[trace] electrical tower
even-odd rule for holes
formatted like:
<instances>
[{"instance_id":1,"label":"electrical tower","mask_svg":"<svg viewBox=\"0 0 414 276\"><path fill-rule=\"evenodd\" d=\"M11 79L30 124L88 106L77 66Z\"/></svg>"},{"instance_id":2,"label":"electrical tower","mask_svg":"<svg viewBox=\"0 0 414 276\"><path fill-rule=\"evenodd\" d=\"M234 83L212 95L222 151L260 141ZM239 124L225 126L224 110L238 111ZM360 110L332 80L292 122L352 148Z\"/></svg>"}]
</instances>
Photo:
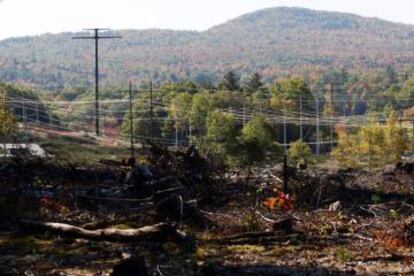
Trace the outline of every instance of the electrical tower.
<instances>
[{"instance_id":1,"label":"electrical tower","mask_svg":"<svg viewBox=\"0 0 414 276\"><path fill-rule=\"evenodd\" d=\"M99 120L99 40L102 39L119 39L123 37L119 36L100 36L99 33L101 31L107 31L110 29L106 29L94 28L92 29L84 29L87 31L93 31L94 35L95 36L81 36L71 38L73 39L91 39L95 40L95 121L96 135L98 136L100 135Z\"/></svg>"}]
</instances>

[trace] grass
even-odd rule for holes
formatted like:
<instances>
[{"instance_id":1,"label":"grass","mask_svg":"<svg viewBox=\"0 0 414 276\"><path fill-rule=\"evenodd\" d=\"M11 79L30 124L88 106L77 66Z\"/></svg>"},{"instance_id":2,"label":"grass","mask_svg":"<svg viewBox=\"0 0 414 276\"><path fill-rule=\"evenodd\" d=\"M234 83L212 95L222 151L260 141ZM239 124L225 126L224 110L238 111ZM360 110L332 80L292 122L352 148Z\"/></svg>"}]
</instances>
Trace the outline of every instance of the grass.
<instances>
[{"instance_id":1,"label":"grass","mask_svg":"<svg viewBox=\"0 0 414 276\"><path fill-rule=\"evenodd\" d=\"M281 257L290 254L294 254L297 250L301 250L293 246L275 246L270 248L265 252L265 256L277 257Z\"/></svg>"},{"instance_id":2,"label":"grass","mask_svg":"<svg viewBox=\"0 0 414 276\"><path fill-rule=\"evenodd\" d=\"M257 254L265 252L266 250L264 246L250 245L246 244L244 245L238 245L228 246L227 249L235 253L246 253Z\"/></svg>"},{"instance_id":3,"label":"grass","mask_svg":"<svg viewBox=\"0 0 414 276\"><path fill-rule=\"evenodd\" d=\"M353 257L352 253L345 248L341 247L340 247L335 250L335 253L337 260L346 263L344 262L349 262Z\"/></svg>"},{"instance_id":4,"label":"grass","mask_svg":"<svg viewBox=\"0 0 414 276\"><path fill-rule=\"evenodd\" d=\"M49 136L45 137L36 137L35 139L47 152L52 154L57 157L57 159L67 160L75 163L94 164L102 159L120 160L129 158L129 149L124 146L113 146L103 145L98 143L92 139L82 137L62 136Z\"/></svg>"}]
</instances>

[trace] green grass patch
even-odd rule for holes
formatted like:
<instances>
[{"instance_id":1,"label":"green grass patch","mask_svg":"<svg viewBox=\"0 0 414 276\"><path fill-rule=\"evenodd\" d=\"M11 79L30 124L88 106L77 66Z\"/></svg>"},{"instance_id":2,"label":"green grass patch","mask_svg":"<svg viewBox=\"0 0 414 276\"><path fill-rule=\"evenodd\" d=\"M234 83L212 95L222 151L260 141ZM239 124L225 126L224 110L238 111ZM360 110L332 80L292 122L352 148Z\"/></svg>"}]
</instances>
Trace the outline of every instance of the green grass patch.
<instances>
[{"instance_id":1,"label":"green grass patch","mask_svg":"<svg viewBox=\"0 0 414 276\"><path fill-rule=\"evenodd\" d=\"M102 145L90 138L66 136L55 136L57 137L36 138L37 142L49 153L53 154L57 159L66 160L75 163L94 164L102 159L120 160L129 158L130 153L129 148L124 146L108 146Z\"/></svg>"},{"instance_id":2,"label":"green grass patch","mask_svg":"<svg viewBox=\"0 0 414 276\"><path fill-rule=\"evenodd\" d=\"M259 254L265 252L266 250L264 246L251 245L247 245L247 244L245 245L236 245L228 246L227 249L232 252L235 253L244 253Z\"/></svg>"}]
</instances>

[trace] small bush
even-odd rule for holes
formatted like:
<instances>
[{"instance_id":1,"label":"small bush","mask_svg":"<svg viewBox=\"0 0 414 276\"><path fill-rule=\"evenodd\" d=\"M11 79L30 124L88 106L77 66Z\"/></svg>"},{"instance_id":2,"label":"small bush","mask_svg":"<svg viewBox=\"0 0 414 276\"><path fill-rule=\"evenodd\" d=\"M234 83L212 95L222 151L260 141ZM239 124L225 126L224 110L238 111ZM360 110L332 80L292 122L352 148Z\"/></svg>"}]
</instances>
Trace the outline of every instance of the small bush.
<instances>
[{"instance_id":1,"label":"small bush","mask_svg":"<svg viewBox=\"0 0 414 276\"><path fill-rule=\"evenodd\" d=\"M290 146L287 152L288 156L291 161L295 166L299 166L303 164L307 164L311 162L311 160L312 154L311 149L308 144L307 144L301 140L299 140L290 144Z\"/></svg>"}]
</instances>

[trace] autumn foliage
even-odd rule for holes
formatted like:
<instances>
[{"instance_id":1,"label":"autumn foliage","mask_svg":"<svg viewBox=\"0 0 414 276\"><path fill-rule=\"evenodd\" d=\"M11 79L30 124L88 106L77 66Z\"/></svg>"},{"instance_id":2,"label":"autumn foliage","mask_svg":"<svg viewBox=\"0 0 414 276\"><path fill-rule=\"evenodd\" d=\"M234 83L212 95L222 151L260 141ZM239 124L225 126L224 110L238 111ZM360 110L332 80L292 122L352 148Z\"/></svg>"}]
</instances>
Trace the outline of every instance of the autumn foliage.
<instances>
[{"instance_id":1,"label":"autumn foliage","mask_svg":"<svg viewBox=\"0 0 414 276\"><path fill-rule=\"evenodd\" d=\"M408 149L408 137L403 128L398 124L398 120L395 112L391 112L387 120L386 124L381 124L374 119L371 120L356 131L348 130L341 127L337 128L338 142L338 146L332 151L332 156L343 165L349 167L362 167L366 165L369 169L383 166L389 163L394 163L400 160L401 155Z\"/></svg>"},{"instance_id":2,"label":"autumn foliage","mask_svg":"<svg viewBox=\"0 0 414 276\"><path fill-rule=\"evenodd\" d=\"M263 202L263 206L272 211L275 210L282 210L287 211L292 210L294 206L291 197L287 194L280 192L277 197L272 197L268 198Z\"/></svg>"}]
</instances>

